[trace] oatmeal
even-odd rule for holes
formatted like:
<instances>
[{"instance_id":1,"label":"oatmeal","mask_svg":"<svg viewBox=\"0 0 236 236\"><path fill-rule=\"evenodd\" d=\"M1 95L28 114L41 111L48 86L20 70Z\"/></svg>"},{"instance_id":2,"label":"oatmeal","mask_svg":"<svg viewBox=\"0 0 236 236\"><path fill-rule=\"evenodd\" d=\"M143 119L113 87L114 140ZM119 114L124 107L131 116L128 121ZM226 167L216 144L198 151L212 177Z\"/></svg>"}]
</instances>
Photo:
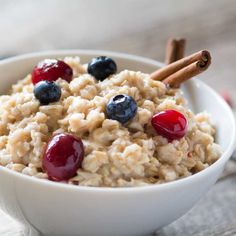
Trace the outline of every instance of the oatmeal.
<instances>
[{"instance_id":1,"label":"oatmeal","mask_svg":"<svg viewBox=\"0 0 236 236\"><path fill-rule=\"evenodd\" d=\"M36 66L33 72L14 85L9 94L0 96L0 165L10 169L30 176L57 181L65 181L69 183L84 186L101 186L114 187L137 186L164 183L192 175L206 168L217 160L221 153L219 145L214 141L215 129L210 122L208 113L204 112L195 115L188 107L180 89L174 89L170 88L160 81L152 80L149 74L126 70L116 73L116 64L112 59L105 57L94 58L88 65L82 65L78 57L73 58L67 57L63 61L53 60L47 60Z\"/></svg>"}]
</instances>

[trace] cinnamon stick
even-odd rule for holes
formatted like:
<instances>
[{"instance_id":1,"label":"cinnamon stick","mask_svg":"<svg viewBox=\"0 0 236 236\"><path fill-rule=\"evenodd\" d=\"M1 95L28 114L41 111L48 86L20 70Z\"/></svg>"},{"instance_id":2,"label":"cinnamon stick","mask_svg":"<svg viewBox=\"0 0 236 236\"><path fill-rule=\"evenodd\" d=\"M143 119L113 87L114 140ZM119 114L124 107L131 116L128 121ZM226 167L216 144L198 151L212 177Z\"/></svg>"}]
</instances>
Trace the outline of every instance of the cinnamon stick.
<instances>
[{"instance_id":1,"label":"cinnamon stick","mask_svg":"<svg viewBox=\"0 0 236 236\"><path fill-rule=\"evenodd\" d=\"M167 77L167 78L163 80L163 82L171 87L175 88L179 88L180 84L189 79L199 74L203 71L199 61L198 62L194 62L188 66Z\"/></svg>"},{"instance_id":2,"label":"cinnamon stick","mask_svg":"<svg viewBox=\"0 0 236 236\"><path fill-rule=\"evenodd\" d=\"M184 57L184 53L185 49L186 41L184 38L178 39L170 38L167 43L166 52L166 58L165 62L166 64L170 64Z\"/></svg>"},{"instance_id":3,"label":"cinnamon stick","mask_svg":"<svg viewBox=\"0 0 236 236\"><path fill-rule=\"evenodd\" d=\"M207 69L211 63L211 57L209 52L205 50L203 50L198 52L172 63L154 72L150 75L152 79L157 80L163 81L165 84L169 84L172 87L178 87L181 83L194 76L198 74L199 74Z\"/></svg>"}]
</instances>

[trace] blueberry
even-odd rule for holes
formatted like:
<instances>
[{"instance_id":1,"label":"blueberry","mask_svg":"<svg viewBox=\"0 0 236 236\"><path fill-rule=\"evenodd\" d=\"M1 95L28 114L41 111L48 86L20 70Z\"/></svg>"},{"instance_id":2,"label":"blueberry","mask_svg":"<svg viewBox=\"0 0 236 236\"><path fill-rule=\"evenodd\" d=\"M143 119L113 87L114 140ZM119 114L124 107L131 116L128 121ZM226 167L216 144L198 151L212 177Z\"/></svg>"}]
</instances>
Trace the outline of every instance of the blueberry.
<instances>
[{"instance_id":1,"label":"blueberry","mask_svg":"<svg viewBox=\"0 0 236 236\"><path fill-rule=\"evenodd\" d=\"M108 77L109 76L116 73L117 69L117 66L113 59L110 58L105 56L101 56L99 57L93 58L89 64L88 65L88 73L95 77L97 80L102 81Z\"/></svg>"},{"instance_id":2,"label":"blueberry","mask_svg":"<svg viewBox=\"0 0 236 236\"><path fill-rule=\"evenodd\" d=\"M50 103L59 101L61 96L61 89L55 82L45 81L41 81L36 84L34 88L34 93L35 97L39 100L42 105L47 105Z\"/></svg>"},{"instance_id":3,"label":"blueberry","mask_svg":"<svg viewBox=\"0 0 236 236\"><path fill-rule=\"evenodd\" d=\"M109 119L117 120L118 121L123 124L125 123L134 117L137 111L137 105L134 99L130 96L121 94L113 97L110 99L106 106L106 112Z\"/></svg>"}]
</instances>

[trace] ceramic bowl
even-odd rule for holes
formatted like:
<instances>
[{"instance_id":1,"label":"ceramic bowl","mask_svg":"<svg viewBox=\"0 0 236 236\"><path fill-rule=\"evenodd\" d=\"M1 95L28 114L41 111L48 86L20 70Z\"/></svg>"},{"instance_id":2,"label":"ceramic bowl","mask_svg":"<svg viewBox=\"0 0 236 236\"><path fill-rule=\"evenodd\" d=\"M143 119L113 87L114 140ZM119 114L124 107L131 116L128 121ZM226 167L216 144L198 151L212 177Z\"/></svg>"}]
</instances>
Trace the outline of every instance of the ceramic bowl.
<instances>
[{"instance_id":1,"label":"ceramic bowl","mask_svg":"<svg viewBox=\"0 0 236 236\"><path fill-rule=\"evenodd\" d=\"M185 83L182 87L192 109L197 112L206 110L212 115L212 119L217 129L217 141L222 147L223 153L219 160L204 170L190 177L164 184L130 188L104 188L72 186L33 178L14 172L0 166L0 206L2 210L23 224L26 229L25 235L36 234L64 236L77 235L94 235L98 236L113 235L147 235L177 219L191 209L194 205L209 189L216 181L222 172L227 161L233 152L235 140L235 126L233 114L228 106L221 97L203 82L193 79ZM141 57L111 52L79 50L56 51L24 55L0 61L0 93L2 94L14 83L29 73L37 62L45 58L55 58L67 56L80 56L82 63L87 63L93 56L106 55L114 58L118 65L119 70L127 69L151 72L162 66L159 62Z\"/></svg>"}]
</instances>

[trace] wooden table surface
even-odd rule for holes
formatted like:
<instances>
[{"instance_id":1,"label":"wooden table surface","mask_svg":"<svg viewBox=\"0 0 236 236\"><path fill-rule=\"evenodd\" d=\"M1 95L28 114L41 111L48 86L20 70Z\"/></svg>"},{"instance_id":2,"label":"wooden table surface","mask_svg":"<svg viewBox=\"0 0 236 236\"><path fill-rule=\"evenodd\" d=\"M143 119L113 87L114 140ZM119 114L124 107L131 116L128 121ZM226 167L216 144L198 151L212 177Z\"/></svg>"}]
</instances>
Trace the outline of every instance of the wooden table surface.
<instances>
[{"instance_id":1,"label":"wooden table surface","mask_svg":"<svg viewBox=\"0 0 236 236\"><path fill-rule=\"evenodd\" d=\"M164 60L165 46L166 41L170 36L187 38L187 54L205 48L211 51L213 58L213 63L211 67L201 78L218 91L227 90L236 101L236 68L235 64L236 48L236 4L235 0L195 1L181 0L177 1L173 0L160 1L156 0L123 0L117 1L103 0L99 1L93 0L49 0L34 1L26 0L0 0L0 57L35 51L78 48L103 49L124 52L144 56L162 61ZM230 160L224 175L200 202L187 214L175 222L159 231L157 236L183 236L187 235L201 236L205 235L220 236L236 235L236 162ZM0 236L24 235L21 226L0 211Z\"/></svg>"}]
</instances>

